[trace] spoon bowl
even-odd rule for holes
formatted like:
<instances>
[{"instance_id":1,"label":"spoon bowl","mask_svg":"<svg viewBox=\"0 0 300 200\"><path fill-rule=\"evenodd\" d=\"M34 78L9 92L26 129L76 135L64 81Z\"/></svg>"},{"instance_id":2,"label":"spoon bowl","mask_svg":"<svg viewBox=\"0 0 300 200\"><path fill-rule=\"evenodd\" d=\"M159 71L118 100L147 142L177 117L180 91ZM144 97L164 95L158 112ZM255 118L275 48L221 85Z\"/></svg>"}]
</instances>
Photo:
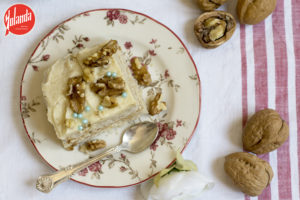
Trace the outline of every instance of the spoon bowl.
<instances>
[{"instance_id":1,"label":"spoon bowl","mask_svg":"<svg viewBox=\"0 0 300 200\"><path fill-rule=\"evenodd\" d=\"M122 149L132 153L137 153L142 151L149 147L154 141L157 136L158 132L158 128L156 123L146 122L141 122L143 123L136 124L132 126L127 129L126 130L123 135L122 140L121 146L124 148Z\"/></svg>"}]
</instances>

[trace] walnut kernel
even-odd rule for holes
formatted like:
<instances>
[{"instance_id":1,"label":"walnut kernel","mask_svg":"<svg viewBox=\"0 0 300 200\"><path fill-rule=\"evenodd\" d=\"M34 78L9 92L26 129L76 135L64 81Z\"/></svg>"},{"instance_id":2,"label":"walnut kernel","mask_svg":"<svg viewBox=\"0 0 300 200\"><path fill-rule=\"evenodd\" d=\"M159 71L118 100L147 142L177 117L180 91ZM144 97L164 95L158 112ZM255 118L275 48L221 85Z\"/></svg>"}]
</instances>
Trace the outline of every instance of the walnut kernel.
<instances>
[{"instance_id":1,"label":"walnut kernel","mask_svg":"<svg viewBox=\"0 0 300 200\"><path fill-rule=\"evenodd\" d=\"M226 2L228 0L198 0L198 4L201 9L201 10L206 11L211 11L216 9Z\"/></svg>"},{"instance_id":2,"label":"walnut kernel","mask_svg":"<svg viewBox=\"0 0 300 200\"><path fill-rule=\"evenodd\" d=\"M236 24L234 17L230 14L226 12L222 11L214 11L210 12L204 13L198 17L194 25L194 31L197 38L202 46L206 48L215 48L219 46L231 38L235 30Z\"/></svg>"},{"instance_id":3,"label":"walnut kernel","mask_svg":"<svg viewBox=\"0 0 300 200\"><path fill-rule=\"evenodd\" d=\"M106 146L106 142L103 140L96 139L94 140L88 141L83 144L79 147L79 151L84 152L82 153L87 153L91 151L95 151L99 149L105 148Z\"/></svg>"},{"instance_id":4,"label":"walnut kernel","mask_svg":"<svg viewBox=\"0 0 300 200\"><path fill-rule=\"evenodd\" d=\"M109 80L108 81L107 86L108 84L108 88L113 89L121 90L125 88L125 84L124 80L120 77L115 77L117 78L113 78Z\"/></svg>"},{"instance_id":5,"label":"walnut kernel","mask_svg":"<svg viewBox=\"0 0 300 200\"><path fill-rule=\"evenodd\" d=\"M67 96L69 99L71 109L76 113L80 113L84 110L85 98L85 88L86 86L82 76L77 76L79 77L75 77L69 78L68 83L69 88L67 94Z\"/></svg>"},{"instance_id":6,"label":"walnut kernel","mask_svg":"<svg viewBox=\"0 0 300 200\"><path fill-rule=\"evenodd\" d=\"M105 107L109 108L113 108L118 106L117 99L114 97L105 96L102 101L101 104L102 105Z\"/></svg>"},{"instance_id":7,"label":"walnut kernel","mask_svg":"<svg viewBox=\"0 0 300 200\"><path fill-rule=\"evenodd\" d=\"M134 78L138 81L138 84L145 86L149 86L152 82L151 76L149 72L148 71L147 66L143 65L139 59L138 57L133 57L135 58L131 59L131 70L132 68Z\"/></svg>"},{"instance_id":8,"label":"walnut kernel","mask_svg":"<svg viewBox=\"0 0 300 200\"><path fill-rule=\"evenodd\" d=\"M161 93L157 93L153 100L151 102L150 100L149 109L149 113L150 115L154 115L158 114L163 111L166 110L167 110L166 103L167 102L159 102L161 97Z\"/></svg>"},{"instance_id":9,"label":"walnut kernel","mask_svg":"<svg viewBox=\"0 0 300 200\"><path fill-rule=\"evenodd\" d=\"M125 92L125 81L120 77L109 77L105 76L99 79L98 79L96 83L91 84L91 90L97 94L101 97L101 105L108 108L113 108L117 106L118 106L117 100L116 97L122 95L123 92Z\"/></svg>"},{"instance_id":10,"label":"walnut kernel","mask_svg":"<svg viewBox=\"0 0 300 200\"><path fill-rule=\"evenodd\" d=\"M117 52L118 48L118 44L116 40L111 40L106 44L99 50L86 58L82 63L88 67L101 67L106 65L109 64L109 60L112 55Z\"/></svg>"},{"instance_id":11,"label":"walnut kernel","mask_svg":"<svg viewBox=\"0 0 300 200\"><path fill-rule=\"evenodd\" d=\"M91 85L91 87L92 91L93 91L101 96L107 96L105 95L111 96L123 94L121 93L124 92L125 86L125 81L120 77L118 77L114 78L105 76L97 80L97 82Z\"/></svg>"}]
</instances>

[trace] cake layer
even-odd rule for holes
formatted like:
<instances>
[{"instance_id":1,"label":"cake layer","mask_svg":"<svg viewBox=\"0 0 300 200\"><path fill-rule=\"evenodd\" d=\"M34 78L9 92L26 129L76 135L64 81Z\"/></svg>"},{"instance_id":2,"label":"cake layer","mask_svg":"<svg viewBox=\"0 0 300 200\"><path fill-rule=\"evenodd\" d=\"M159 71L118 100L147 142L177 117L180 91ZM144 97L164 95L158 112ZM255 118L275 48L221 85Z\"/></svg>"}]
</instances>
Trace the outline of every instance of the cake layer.
<instances>
[{"instance_id":1,"label":"cake layer","mask_svg":"<svg viewBox=\"0 0 300 200\"><path fill-rule=\"evenodd\" d=\"M98 45L91 48L87 48L79 52L76 56L70 55L55 62L49 69L46 74L46 78L42 86L42 90L47 104L47 114L49 122L53 125L57 136L62 141L65 148L69 148L90 138L96 135L107 128L115 126L127 120L132 119L140 115L141 113L146 112L145 104L142 98L141 93L127 66L120 49L109 58L109 64L102 67L88 67L83 63L86 58L99 50L104 45ZM103 101L103 97L100 96L91 89L91 85L96 83L100 79L106 77L108 73L120 78L126 83L122 95L114 96L118 106L107 108L100 105ZM86 109L80 113L74 113L70 105L70 100L67 94L70 87L67 80L74 77L83 77L85 81L84 87L85 107Z\"/></svg>"}]
</instances>

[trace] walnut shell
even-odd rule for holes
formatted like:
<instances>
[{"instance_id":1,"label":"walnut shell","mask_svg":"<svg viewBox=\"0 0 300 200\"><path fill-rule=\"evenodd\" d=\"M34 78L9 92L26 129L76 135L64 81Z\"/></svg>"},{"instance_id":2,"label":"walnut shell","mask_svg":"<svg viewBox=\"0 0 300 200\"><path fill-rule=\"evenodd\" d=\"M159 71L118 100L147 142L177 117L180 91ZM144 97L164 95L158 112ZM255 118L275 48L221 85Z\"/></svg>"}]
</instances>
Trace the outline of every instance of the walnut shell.
<instances>
[{"instance_id":1,"label":"walnut shell","mask_svg":"<svg viewBox=\"0 0 300 200\"><path fill-rule=\"evenodd\" d=\"M228 0L213 0L215 1L209 0L198 0L198 4L201 10L206 11L212 11L216 9L226 2Z\"/></svg>"},{"instance_id":2,"label":"walnut shell","mask_svg":"<svg viewBox=\"0 0 300 200\"><path fill-rule=\"evenodd\" d=\"M275 110L270 109L266 109L257 112L249 119L244 129L242 138L243 142L243 146L245 150L250 151L257 154L262 154L270 152L276 149L284 143L287 139L289 135L289 128L287 124L280 116Z\"/></svg>"},{"instance_id":3,"label":"walnut shell","mask_svg":"<svg viewBox=\"0 0 300 200\"><path fill-rule=\"evenodd\" d=\"M241 24L257 24L261 22L262 21L273 12L276 6L276 0L260 0L256 1L250 0L238 0L237 7L237 14Z\"/></svg>"},{"instance_id":4,"label":"walnut shell","mask_svg":"<svg viewBox=\"0 0 300 200\"><path fill-rule=\"evenodd\" d=\"M235 30L236 24L234 17L229 13L222 11L211 11L213 12L208 12L204 13L198 17L194 25L194 32L201 45L206 48L215 48L219 46L231 38Z\"/></svg>"},{"instance_id":5,"label":"walnut shell","mask_svg":"<svg viewBox=\"0 0 300 200\"><path fill-rule=\"evenodd\" d=\"M242 192L251 196L256 196L260 195L263 191L270 183L273 177L273 171L269 163L249 153L243 152L237 152L239 153L234 153L227 156L225 158L224 168L226 173L230 176L234 183L236 185L240 188Z\"/></svg>"}]
</instances>

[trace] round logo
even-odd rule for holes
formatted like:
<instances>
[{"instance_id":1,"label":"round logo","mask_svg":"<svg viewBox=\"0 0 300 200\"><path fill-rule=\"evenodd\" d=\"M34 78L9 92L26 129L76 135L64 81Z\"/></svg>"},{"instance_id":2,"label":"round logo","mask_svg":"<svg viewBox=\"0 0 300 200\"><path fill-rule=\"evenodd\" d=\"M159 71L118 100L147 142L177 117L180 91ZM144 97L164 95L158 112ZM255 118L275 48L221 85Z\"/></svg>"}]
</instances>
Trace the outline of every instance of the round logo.
<instances>
[{"instance_id":1,"label":"round logo","mask_svg":"<svg viewBox=\"0 0 300 200\"><path fill-rule=\"evenodd\" d=\"M22 4L16 4L12 6L11 6L6 12L4 16L4 23L6 28L6 32L5 35L6 35L10 32L17 35L22 35L28 33L33 27L35 23L35 17L34 13L31 8L26 5Z\"/></svg>"}]
</instances>

